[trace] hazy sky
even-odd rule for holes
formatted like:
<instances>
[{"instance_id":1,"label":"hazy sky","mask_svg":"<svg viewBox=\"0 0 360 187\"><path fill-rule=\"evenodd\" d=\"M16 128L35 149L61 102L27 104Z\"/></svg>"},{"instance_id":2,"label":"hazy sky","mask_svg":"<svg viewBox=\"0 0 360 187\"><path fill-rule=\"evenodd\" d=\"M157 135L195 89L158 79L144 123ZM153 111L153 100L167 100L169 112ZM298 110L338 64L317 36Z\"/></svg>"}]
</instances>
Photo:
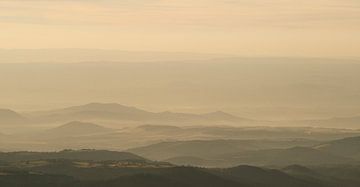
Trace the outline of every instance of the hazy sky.
<instances>
[{"instance_id":1,"label":"hazy sky","mask_svg":"<svg viewBox=\"0 0 360 187\"><path fill-rule=\"evenodd\" d=\"M0 0L0 48L95 48L152 51L182 51L215 53L227 53L243 55L306 56L359 56L360 42L360 0L302 0L298 1L290 0L130 0Z\"/></svg>"}]
</instances>

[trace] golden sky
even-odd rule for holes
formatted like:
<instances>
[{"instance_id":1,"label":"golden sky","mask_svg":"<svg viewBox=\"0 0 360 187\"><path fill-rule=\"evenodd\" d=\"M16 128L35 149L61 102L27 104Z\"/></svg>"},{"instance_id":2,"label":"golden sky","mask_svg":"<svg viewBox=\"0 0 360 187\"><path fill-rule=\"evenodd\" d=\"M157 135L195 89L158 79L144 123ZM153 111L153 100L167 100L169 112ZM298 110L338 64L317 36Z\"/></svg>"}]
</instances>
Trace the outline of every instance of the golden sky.
<instances>
[{"instance_id":1,"label":"golden sky","mask_svg":"<svg viewBox=\"0 0 360 187\"><path fill-rule=\"evenodd\" d=\"M330 57L358 57L360 46L360 0L302 0L298 1L290 0L0 0L0 48L92 48L149 51L176 51L210 53L225 53L249 56L307 56Z\"/></svg>"}]
</instances>

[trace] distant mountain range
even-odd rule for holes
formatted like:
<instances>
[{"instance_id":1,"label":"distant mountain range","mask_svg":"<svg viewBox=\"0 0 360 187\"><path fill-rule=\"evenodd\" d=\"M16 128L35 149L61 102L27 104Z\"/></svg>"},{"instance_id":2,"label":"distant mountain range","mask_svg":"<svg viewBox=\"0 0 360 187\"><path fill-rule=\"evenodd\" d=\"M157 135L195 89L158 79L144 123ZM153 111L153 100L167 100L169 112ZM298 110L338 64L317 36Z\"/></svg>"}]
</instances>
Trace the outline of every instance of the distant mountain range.
<instances>
[{"instance_id":1,"label":"distant mountain range","mask_svg":"<svg viewBox=\"0 0 360 187\"><path fill-rule=\"evenodd\" d=\"M61 123L66 123L72 121L92 121L96 120L117 121L131 121L141 123L155 123L167 125L171 124L175 125L184 124L202 124L206 125L223 124L227 125L227 124L247 126L310 126L317 127L340 128L345 128L360 129L360 116L314 120L304 120L282 121L270 121L254 120L240 117L221 111L212 112L203 114L179 113L170 112L170 111L155 113L157 112L150 112L140 109L115 103L91 103L84 105L71 107L60 109L36 112L32 112L24 114L20 114L8 109L0 109L0 124L6 125L17 124Z\"/></svg>"},{"instance_id":2,"label":"distant mountain range","mask_svg":"<svg viewBox=\"0 0 360 187\"><path fill-rule=\"evenodd\" d=\"M53 136L72 136L91 135L106 133L109 133L115 131L112 129L106 128L96 124L90 123L81 122L77 121L73 121L55 128L47 130L48 131L44 132L45 134Z\"/></svg>"},{"instance_id":3,"label":"distant mountain range","mask_svg":"<svg viewBox=\"0 0 360 187\"><path fill-rule=\"evenodd\" d=\"M230 122L234 123L245 122L249 122L253 120L241 118L221 111L211 113L201 114L178 113L168 112L170 111L158 113L150 112L133 107L126 106L114 103L91 103L85 105L66 108L62 109L47 111L39 112L35 112L27 114L30 118L36 121L41 122L59 122L93 120L105 120L128 121L151 122L166 122L170 123L179 122Z\"/></svg>"}]
</instances>

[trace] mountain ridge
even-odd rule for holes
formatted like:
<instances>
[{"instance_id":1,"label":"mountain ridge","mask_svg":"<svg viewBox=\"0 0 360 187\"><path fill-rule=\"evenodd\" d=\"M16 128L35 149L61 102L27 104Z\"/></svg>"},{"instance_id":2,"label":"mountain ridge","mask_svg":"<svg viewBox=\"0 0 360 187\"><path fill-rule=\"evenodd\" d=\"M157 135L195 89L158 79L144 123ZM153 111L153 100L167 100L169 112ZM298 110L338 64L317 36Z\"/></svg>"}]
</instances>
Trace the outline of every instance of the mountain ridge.
<instances>
[{"instance_id":1,"label":"mountain ridge","mask_svg":"<svg viewBox=\"0 0 360 187\"><path fill-rule=\"evenodd\" d=\"M222 111L212 112L203 114L181 113L177 113L168 111L162 112L151 112L134 107L123 105L116 103L90 103L83 105L75 106L59 109L45 111L33 112L29 113L28 115L40 121L77 121L94 119L115 120L126 120L143 122L144 121L177 122L194 122L198 121L209 122L236 122L252 121L253 120L238 117Z\"/></svg>"},{"instance_id":2,"label":"mountain ridge","mask_svg":"<svg viewBox=\"0 0 360 187\"><path fill-rule=\"evenodd\" d=\"M53 135L84 135L95 134L108 133L114 130L109 128L108 128L92 123L77 121L74 121L67 123L51 129L49 129L44 133L49 133Z\"/></svg>"}]
</instances>

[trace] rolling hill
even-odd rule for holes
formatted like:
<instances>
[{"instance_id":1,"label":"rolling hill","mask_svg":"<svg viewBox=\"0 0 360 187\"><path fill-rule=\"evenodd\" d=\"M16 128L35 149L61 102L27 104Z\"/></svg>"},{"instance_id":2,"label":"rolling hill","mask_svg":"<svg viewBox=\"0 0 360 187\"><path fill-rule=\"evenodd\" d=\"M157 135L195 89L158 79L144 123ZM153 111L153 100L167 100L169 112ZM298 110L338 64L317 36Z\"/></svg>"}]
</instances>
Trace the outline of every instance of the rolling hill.
<instances>
[{"instance_id":1,"label":"rolling hill","mask_svg":"<svg viewBox=\"0 0 360 187\"><path fill-rule=\"evenodd\" d=\"M71 107L60 109L55 110L38 112L28 114L33 117L39 121L51 122L62 121L71 121L95 119L120 120L135 120L139 119L148 118L151 114L151 113L132 107L130 107L118 104L110 103L105 104L97 103L92 103L84 105Z\"/></svg>"},{"instance_id":2,"label":"rolling hill","mask_svg":"<svg viewBox=\"0 0 360 187\"><path fill-rule=\"evenodd\" d=\"M100 186L115 187L119 186L134 187L166 187L170 186L179 187L291 187L332 187L336 186L347 187L356 187L360 185L359 175L360 169L359 165L313 165L309 167L305 167L301 165L292 165L275 169L270 168L241 165L229 168L200 168L188 166L177 166L163 162L154 162L128 153L120 152L88 150L81 150L77 151L69 150L64 151L48 153L44 152L18 152L0 153L0 186L13 187L21 186L38 187L54 186L65 187L96 187ZM300 150L305 151L301 148L292 148Z\"/></svg>"},{"instance_id":3,"label":"rolling hill","mask_svg":"<svg viewBox=\"0 0 360 187\"><path fill-rule=\"evenodd\" d=\"M131 153L125 152L121 152L102 150L64 150L59 152L0 152L0 160L11 162L22 161L26 160L57 159L83 160L92 160L97 161L114 160L118 161L131 160L138 160L142 161L146 160L144 158Z\"/></svg>"},{"instance_id":4,"label":"rolling hill","mask_svg":"<svg viewBox=\"0 0 360 187\"><path fill-rule=\"evenodd\" d=\"M352 159L335 155L329 154L329 153L310 148L300 147L292 147L294 148L282 149L273 149L253 151L247 151L235 153L221 154L219 153L218 155L211 158L207 157L193 157L179 156L166 159L164 161L172 163L178 165L190 165L202 167L233 167L239 165L269 166L284 166L297 164L298 165L306 165L304 166L313 165L336 164L343 164L356 163L356 161Z\"/></svg>"},{"instance_id":5,"label":"rolling hill","mask_svg":"<svg viewBox=\"0 0 360 187\"><path fill-rule=\"evenodd\" d=\"M276 149L253 151L232 154L222 155L217 158L221 159L220 158L232 165L251 164L249 165L266 166L272 165L279 166L284 166L297 164L298 165L312 165L335 164L342 164L351 163L354 161L348 158L330 154L326 152L311 148L303 147L292 147L294 148L282 149Z\"/></svg>"},{"instance_id":6,"label":"rolling hill","mask_svg":"<svg viewBox=\"0 0 360 187\"><path fill-rule=\"evenodd\" d=\"M16 186L54 186L81 187L85 186L90 187L104 186L111 187L121 186L132 187L166 187L170 186L179 187L275 187L332 187L335 183L339 186L349 186L354 187L360 183L355 180L343 180L335 177L330 180L322 180L322 178L314 178L314 180L309 180L289 174L280 170L271 169L248 166L238 166L233 168L221 169L209 169L189 167L180 167L168 165L153 165L153 167L147 167L147 163L141 162L133 162L131 167L121 162L96 162L80 161L74 162L67 160L49 160L45 161L25 161L13 164L4 168L0 167L0 185L9 187Z\"/></svg>"},{"instance_id":7,"label":"rolling hill","mask_svg":"<svg viewBox=\"0 0 360 187\"><path fill-rule=\"evenodd\" d=\"M128 150L130 152L152 159L158 160L162 160L177 157L177 158L182 157L182 159L185 157L191 157L199 159L211 159L215 158L219 155L257 150L264 149L285 148L289 148L293 146L310 146L315 145L319 142L310 140L271 140L262 139L258 140L199 140L183 141L165 142L154 144L148 146L140 147Z\"/></svg>"},{"instance_id":8,"label":"rolling hill","mask_svg":"<svg viewBox=\"0 0 360 187\"><path fill-rule=\"evenodd\" d=\"M223 160L209 159L191 156L176 156L178 157L174 157L163 160L165 162L166 162L181 166L193 166L202 167L213 168L225 166L226 165L222 165L219 163L224 161Z\"/></svg>"},{"instance_id":9,"label":"rolling hill","mask_svg":"<svg viewBox=\"0 0 360 187\"><path fill-rule=\"evenodd\" d=\"M360 162L360 136L356 136L358 137L354 137L346 138L342 139L328 142L317 146L315 148L322 151L327 152L331 154L342 156L359 160Z\"/></svg>"},{"instance_id":10,"label":"rolling hill","mask_svg":"<svg viewBox=\"0 0 360 187\"><path fill-rule=\"evenodd\" d=\"M249 121L249 119L241 118L238 117L222 111L217 111L215 112L214 112L203 114L201 116L210 120L220 121L224 120L222 121L231 121L238 122L242 120L247 121Z\"/></svg>"},{"instance_id":11,"label":"rolling hill","mask_svg":"<svg viewBox=\"0 0 360 187\"><path fill-rule=\"evenodd\" d=\"M26 122L26 118L23 116L11 110L7 109L0 109L0 124L2 125L13 124L22 123Z\"/></svg>"},{"instance_id":12,"label":"rolling hill","mask_svg":"<svg viewBox=\"0 0 360 187\"><path fill-rule=\"evenodd\" d=\"M299 165L290 165L281 169L281 171L282 171L289 174L293 176L306 177L312 177L310 178L316 177L320 178L323 177L320 173L307 167Z\"/></svg>"},{"instance_id":13,"label":"rolling hill","mask_svg":"<svg viewBox=\"0 0 360 187\"><path fill-rule=\"evenodd\" d=\"M289 187L298 187L313 186L322 187L327 185L321 185L321 183L316 181L306 181L292 176L278 170L272 169L262 168L244 165L243 166L239 166L231 168L223 169L220 170L220 174L225 178L247 184L246 185L259 187L262 186L266 187L266 186Z\"/></svg>"},{"instance_id":14,"label":"rolling hill","mask_svg":"<svg viewBox=\"0 0 360 187\"><path fill-rule=\"evenodd\" d=\"M96 124L83 122L75 121L73 121L55 128L47 130L45 133L48 135L55 136L73 136L88 135L92 135L105 133L109 133L115 131L112 129L106 128Z\"/></svg>"}]
</instances>

